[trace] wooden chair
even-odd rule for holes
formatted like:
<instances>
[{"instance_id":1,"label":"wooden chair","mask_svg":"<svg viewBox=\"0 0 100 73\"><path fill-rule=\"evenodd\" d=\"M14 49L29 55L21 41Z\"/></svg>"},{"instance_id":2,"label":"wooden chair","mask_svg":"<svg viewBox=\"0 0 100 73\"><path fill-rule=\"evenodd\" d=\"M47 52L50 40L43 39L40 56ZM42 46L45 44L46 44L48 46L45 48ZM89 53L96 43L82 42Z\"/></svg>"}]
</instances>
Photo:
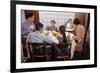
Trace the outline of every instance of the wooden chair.
<instances>
[{"instance_id":1,"label":"wooden chair","mask_svg":"<svg viewBox=\"0 0 100 73\"><path fill-rule=\"evenodd\" d=\"M84 52L83 48L83 44L82 43L78 43L80 44L77 44L74 52L74 59L83 59L83 50Z\"/></svg>"},{"instance_id":2,"label":"wooden chair","mask_svg":"<svg viewBox=\"0 0 100 73\"><path fill-rule=\"evenodd\" d=\"M28 57L28 55L26 43L26 38L21 38L21 62L26 62L26 61Z\"/></svg>"},{"instance_id":3,"label":"wooden chair","mask_svg":"<svg viewBox=\"0 0 100 73\"><path fill-rule=\"evenodd\" d=\"M59 44L58 46L57 44L57 49L62 51L61 52L61 53L56 55L55 61L56 60L68 60L70 58L70 54L71 44ZM57 52L58 52L58 51L57 50Z\"/></svg>"},{"instance_id":4,"label":"wooden chair","mask_svg":"<svg viewBox=\"0 0 100 73\"><path fill-rule=\"evenodd\" d=\"M48 56L46 50L45 43L27 43L27 45L29 52L30 57L29 60L32 61L41 61L44 60L42 61L47 61ZM37 51L37 49L38 49L38 50ZM38 60L38 59L39 59L40 60ZM42 59L43 60L41 60L41 59Z\"/></svg>"}]
</instances>

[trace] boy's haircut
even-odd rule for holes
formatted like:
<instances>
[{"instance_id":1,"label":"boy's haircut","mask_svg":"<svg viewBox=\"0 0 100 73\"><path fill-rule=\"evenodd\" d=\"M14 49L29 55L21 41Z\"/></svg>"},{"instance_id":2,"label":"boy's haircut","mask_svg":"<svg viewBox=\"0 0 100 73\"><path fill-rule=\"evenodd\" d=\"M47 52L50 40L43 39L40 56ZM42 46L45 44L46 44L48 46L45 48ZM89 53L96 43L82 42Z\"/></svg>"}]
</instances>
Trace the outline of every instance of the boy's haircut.
<instances>
[{"instance_id":1,"label":"boy's haircut","mask_svg":"<svg viewBox=\"0 0 100 73\"><path fill-rule=\"evenodd\" d=\"M54 22L52 23L56 24L56 21L54 20L50 20L50 22Z\"/></svg>"},{"instance_id":2,"label":"boy's haircut","mask_svg":"<svg viewBox=\"0 0 100 73\"><path fill-rule=\"evenodd\" d=\"M28 18L33 16L34 15L31 11L31 13L26 14L26 19L28 19Z\"/></svg>"},{"instance_id":3,"label":"boy's haircut","mask_svg":"<svg viewBox=\"0 0 100 73\"><path fill-rule=\"evenodd\" d=\"M74 24L76 25L81 24L80 20L77 18L74 19Z\"/></svg>"},{"instance_id":4,"label":"boy's haircut","mask_svg":"<svg viewBox=\"0 0 100 73\"><path fill-rule=\"evenodd\" d=\"M36 30L41 30L39 29L43 28L43 24L39 22L40 23L35 24Z\"/></svg>"}]
</instances>

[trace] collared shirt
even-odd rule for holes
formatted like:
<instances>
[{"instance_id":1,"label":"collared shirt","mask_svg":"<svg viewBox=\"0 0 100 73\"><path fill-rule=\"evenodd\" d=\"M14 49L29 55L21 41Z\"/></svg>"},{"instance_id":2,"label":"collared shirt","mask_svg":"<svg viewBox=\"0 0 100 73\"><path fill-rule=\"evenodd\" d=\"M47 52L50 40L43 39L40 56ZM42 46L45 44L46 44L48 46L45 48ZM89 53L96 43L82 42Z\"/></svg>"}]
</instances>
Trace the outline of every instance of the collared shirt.
<instances>
[{"instance_id":1,"label":"collared shirt","mask_svg":"<svg viewBox=\"0 0 100 73\"><path fill-rule=\"evenodd\" d=\"M52 30L57 31L58 31L56 26L52 27L53 26L48 26L46 29L49 31L54 31Z\"/></svg>"},{"instance_id":2,"label":"collared shirt","mask_svg":"<svg viewBox=\"0 0 100 73\"><path fill-rule=\"evenodd\" d=\"M25 42L36 43L41 43L45 42L50 43L55 43L55 41L53 41L53 39L51 37L47 36L44 34L37 31L30 33L29 34L27 38L27 41Z\"/></svg>"},{"instance_id":3,"label":"collared shirt","mask_svg":"<svg viewBox=\"0 0 100 73\"><path fill-rule=\"evenodd\" d=\"M32 27L33 30L35 30L35 26L34 23L32 23L27 20L21 24L21 37L23 38L27 38L27 37L29 33L29 29L28 31L29 27Z\"/></svg>"}]
</instances>

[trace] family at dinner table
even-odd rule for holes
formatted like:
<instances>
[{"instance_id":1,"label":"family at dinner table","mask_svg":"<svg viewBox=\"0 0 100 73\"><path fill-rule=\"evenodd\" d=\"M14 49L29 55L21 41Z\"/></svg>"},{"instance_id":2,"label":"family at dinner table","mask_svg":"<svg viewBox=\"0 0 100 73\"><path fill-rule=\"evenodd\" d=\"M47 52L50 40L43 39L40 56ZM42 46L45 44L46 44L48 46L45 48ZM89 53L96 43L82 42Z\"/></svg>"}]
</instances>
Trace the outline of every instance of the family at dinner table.
<instances>
[{"instance_id":1,"label":"family at dinner table","mask_svg":"<svg viewBox=\"0 0 100 73\"><path fill-rule=\"evenodd\" d=\"M78 18L74 18L72 21L72 19L68 19L65 23L66 24L63 24L58 27L57 26L56 21L52 19L50 21L47 27L45 28L44 29L44 24L40 22L36 23L35 25L35 22L34 24L35 18L34 14L30 13L28 14L27 14L25 22L24 21L21 25L21 31L22 45L24 45L29 42L30 43L44 43L44 42L52 44L71 44L70 53L70 58L68 59L73 59L74 55L74 52L76 47L80 47L80 49L82 48L82 44L84 40L85 31L85 27L82 25L81 24L80 20ZM64 53L67 53L68 50L64 51L65 49L65 48L63 49ZM49 50L48 50L46 51L51 51Z\"/></svg>"}]
</instances>

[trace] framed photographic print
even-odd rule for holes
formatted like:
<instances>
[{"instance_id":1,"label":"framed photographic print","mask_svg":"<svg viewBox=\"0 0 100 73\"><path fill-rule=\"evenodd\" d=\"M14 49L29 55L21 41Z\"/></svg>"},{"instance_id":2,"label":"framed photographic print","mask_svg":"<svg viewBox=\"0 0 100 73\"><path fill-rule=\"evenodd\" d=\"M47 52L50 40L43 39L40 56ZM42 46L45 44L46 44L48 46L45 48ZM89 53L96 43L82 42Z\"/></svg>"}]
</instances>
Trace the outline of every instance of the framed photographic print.
<instances>
[{"instance_id":1,"label":"framed photographic print","mask_svg":"<svg viewBox=\"0 0 100 73\"><path fill-rule=\"evenodd\" d=\"M43 2L23 1L11 1L11 72L17 72L36 71L49 70L68 69L85 68L96 67L97 65L97 7L93 5L84 5L72 4L52 3Z\"/></svg>"}]
</instances>

